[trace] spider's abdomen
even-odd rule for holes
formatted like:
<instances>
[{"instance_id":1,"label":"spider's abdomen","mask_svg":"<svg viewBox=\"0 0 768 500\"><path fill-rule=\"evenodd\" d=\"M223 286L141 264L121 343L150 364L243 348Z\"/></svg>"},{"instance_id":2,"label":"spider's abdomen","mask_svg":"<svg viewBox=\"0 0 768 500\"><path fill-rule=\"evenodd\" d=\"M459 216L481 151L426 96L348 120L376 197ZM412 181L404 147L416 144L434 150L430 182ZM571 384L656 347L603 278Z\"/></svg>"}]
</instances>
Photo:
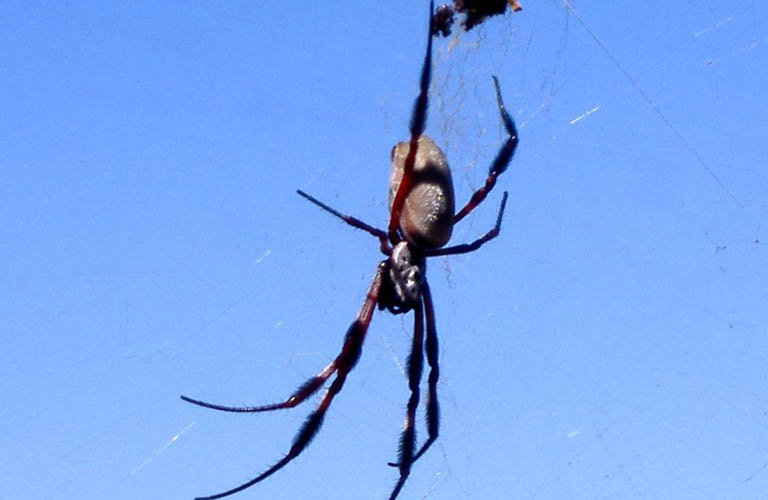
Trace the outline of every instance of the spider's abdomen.
<instances>
[{"instance_id":1,"label":"spider's abdomen","mask_svg":"<svg viewBox=\"0 0 768 500\"><path fill-rule=\"evenodd\" d=\"M422 134L419 138L413 171L413 187L406 197L401 213L399 225L404 237L413 244L423 249L440 248L449 241L452 233L455 205L451 172L444 154L440 149L429 137ZM390 210L401 181L406 158L410 149L410 142L404 141L397 144L392 151L392 166L390 182L390 194L389 198Z\"/></svg>"}]
</instances>

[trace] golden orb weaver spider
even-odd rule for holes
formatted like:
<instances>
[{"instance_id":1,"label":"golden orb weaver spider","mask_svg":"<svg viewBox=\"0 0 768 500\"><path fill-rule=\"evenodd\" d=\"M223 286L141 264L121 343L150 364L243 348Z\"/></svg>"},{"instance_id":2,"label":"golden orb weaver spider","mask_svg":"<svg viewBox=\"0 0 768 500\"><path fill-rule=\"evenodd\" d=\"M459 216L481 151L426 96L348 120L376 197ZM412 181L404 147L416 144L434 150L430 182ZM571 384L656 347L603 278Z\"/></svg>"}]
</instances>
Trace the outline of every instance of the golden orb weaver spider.
<instances>
[{"instance_id":1,"label":"golden orb weaver spider","mask_svg":"<svg viewBox=\"0 0 768 500\"><path fill-rule=\"evenodd\" d=\"M432 33L434 29L433 6L431 1L427 47L421 73L420 88L410 120L410 140L401 142L394 147L391 155L392 167L390 183L390 217L387 231L376 228L354 217L343 214L299 189L298 194L355 228L363 230L379 239L381 251L386 257L378 265L363 305L347 332L340 353L318 374L310 378L283 402L253 407L236 407L213 404L181 395L184 401L206 408L229 412L254 413L295 407L315 393L335 374L334 378L317 407L308 417L296 435L288 452L283 458L253 479L226 491L195 500L211 500L226 497L250 487L278 471L302 452L317 433L334 398L341 390L348 375L360 357L362 347L375 307L398 315L414 310L414 329L410 354L406 363L410 397L407 404L405 423L400 439L398 462L388 464L399 469L399 477L389 499L394 500L400 492L414 463L437 439L439 432L439 413L437 385L439 375L438 341L432 297L426 278L426 258L472 252L498 235L507 198L504 192L494 228L471 243L445 247L449 240L454 226L486 198L495 185L497 177L505 171L515 152L518 142L516 125L504 106L497 77L493 77L499 111L508 136L491 165L484 186L477 190L463 208L456 213L451 173L444 153L425 133L431 72ZM416 450L415 416L420 396L420 385L425 353L429 368L426 412L427 440Z\"/></svg>"}]
</instances>

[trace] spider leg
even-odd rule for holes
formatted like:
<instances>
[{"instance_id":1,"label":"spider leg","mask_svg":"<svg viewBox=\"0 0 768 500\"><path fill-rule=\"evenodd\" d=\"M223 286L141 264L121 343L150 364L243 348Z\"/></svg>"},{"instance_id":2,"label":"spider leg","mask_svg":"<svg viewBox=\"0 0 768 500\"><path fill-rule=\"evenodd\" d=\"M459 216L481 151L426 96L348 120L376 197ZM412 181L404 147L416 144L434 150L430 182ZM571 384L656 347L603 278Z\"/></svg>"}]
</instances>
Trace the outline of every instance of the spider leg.
<instances>
[{"instance_id":1,"label":"spider leg","mask_svg":"<svg viewBox=\"0 0 768 500\"><path fill-rule=\"evenodd\" d=\"M411 350L407 363L408 371L409 388L411 393L407 406L406 417L399 445L399 461L400 477L388 500L393 500L397 497L409 474L414 458L414 451L416 440L414 420L419 401L419 385L422 373L423 361L423 355L422 351L424 342L422 301L419 301L414 309L414 331Z\"/></svg>"},{"instance_id":2,"label":"spider leg","mask_svg":"<svg viewBox=\"0 0 768 500\"><path fill-rule=\"evenodd\" d=\"M322 425L324 417L334 398L341 390L348 374L354 367L360 356L364 340L379 296L385 266L382 262L377 270L367 294L366 299L356 318L347 331L341 352L334 360L336 376L317 407L308 417L296 435L289 451L283 458L256 477L234 488L214 495L196 498L195 500L212 500L228 496L248 488L275 473L300 454L312 440Z\"/></svg>"},{"instance_id":3,"label":"spider leg","mask_svg":"<svg viewBox=\"0 0 768 500\"><path fill-rule=\"evenodd\" d=\"M484 235L471 243L467 244L463 244L426 251L425 255L429 257L436 256L460 254L472 252L480 248L482 245L498 236L506 203L509 194L505 191L503 195L496 222L494 227Z\"/></svg>"},{"instance_id":4,"label":"spider leg","mask_svg":"<svg viewBox=\"0 0 768 500\"><path fill-rule=\"evenodd\" d=\"M391 255L391 248L388 239L388 234L384 231L374 227L354 217L341 213L333 208L301 190L297 190L297 193L309 201L342 220L349 225L359 229L363 230L376 237L380 240L381 250L385 255Z\"/></svg>"},{"instance_id":5,"label":"spider leg","mask_svg":"<svg viewBox=\"0 0 768 500\"><path fill-rule=\"evenodd\" d=\"M254 413L295 407L321 388L330 376L337 371L337 360L334 360L316 376L312 377L302 384L285 402L258 406L248 406L244 407L228 406L211 403L195 399L182 395L179 397L185 401L203 407L220 411L243 413Z\"/></svg>"},{"instance_id":6,"label":"spider leg","mask_svg":"<svg viewBox=\"0 0 768 500\"><path fill-rule=\"evenodd\" d=\"M428 438L414 455L411 464L415 463L434 442L439 437L439 405L437 395L437 383L439 378L438 347L438 341L433 303L428 284L425 279L422 292L424 303L426 322L426 330L425 351L430 370L428 378L428 397L426 409L426 418ZM390 462L388 466L399 467L399 463Z\"/></svg>"},{"instance_id":7,"label":"spider leg","mask_svg":"<svg viewBox=\"0 0 768 500\"><path fill-rule=\"evenodd\" d=\"M424 345L424 350L427 355L427 363L429 363L429 390L427 402L427 410L426 414L427 422L427 432L429 436L416 453L411 461L411 465L422 456L435 441L440 433L440 407L437 400L437 381L440 377L440 366L437 361L438 348L437 341L437 328L435 328L435 309L432 302L432 295L429 290L429 286L425 280L423 285L422 294L424 298L424 309L427 322L427 338ZM393 467L398 467L401 465L397 462L388 462Z\"/></svg>"},{"instance_id":8,"label":"spider leg","mask_svg":"<svg viewBox=\"0 0 768 500\"><path fill-rule=\"evenodd\" d=\"M399 227L400 215L407 195L411 190L413 182L413 171L418 145L418 139L423 134L426 122L428 105L428 94L431 77L431 70L432 34L434 22L432 14L434 9L434 2L430 0L429 29L427 39L427 47L421 73L419 94L416 99L410 122L410 131L411 137L409 151L404 163L402 179L392 204L390 219L388 227L390 238L393 244L402 240L397 233Z\"/></svg>"},{"instance_id":9,"label":"spider leg","mask_svg":"<svg viewBox=\"0 0 768 500\"><path fill-rule=\"evenodd\" d=\"M494 75L493 77L498 105L503 124L509 136L505 143L501 147L489 170L489 174L483 187L477 190L472 196L470 200L454 217L454 225L462 219L486 198L487 194L492 190L496 183L496 178L504 172L508 166L514 154L518 144L518 135L514 120L510 116L505 107L502 98L498 78Z\"/></svg>"},{"instance_id":10,"label":"spider leg","mask_svg":"<svg viewBox=\"0 0 768 500\"><path fill-rule=\"evenodd\" d=\"M428 378L428 398L426 410L426 419L428 434L428 438L414 456L413 462L419 459L438 437L439 433L439 405L437 395L437 383L439 378L438 347L438 341L433 303L428 283L424 280L422 294L424 302L426 322L426 334L425 351L430 370Z\"/></svg>"}]
</instances>

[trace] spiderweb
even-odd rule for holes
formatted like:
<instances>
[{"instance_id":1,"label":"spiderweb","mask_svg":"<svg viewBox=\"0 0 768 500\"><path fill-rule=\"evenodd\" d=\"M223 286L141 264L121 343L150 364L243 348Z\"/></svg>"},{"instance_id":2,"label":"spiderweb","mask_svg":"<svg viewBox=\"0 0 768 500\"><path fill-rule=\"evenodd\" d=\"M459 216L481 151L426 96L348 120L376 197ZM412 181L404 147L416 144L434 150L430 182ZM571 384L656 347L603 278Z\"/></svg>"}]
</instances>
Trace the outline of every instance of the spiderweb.
<instances>
[{"instance_id":1,"label":"spiderweb","mask_svg":"<svg viewBox=\"0 0 768 500\"><path fill-rule=\"evenodd\" d=\"M280 3L167 6L69 4L45 7L2 5L2 17L17 20L4 30L3 81L0 242L3 276L0 388L9 403L1 410L1 498L187 498L225 490L254 476L281 457L312 405L271 415L231 416L188 406L177 400L180 393L224 404L258 404L280 400L336 354L380 258L377 241L339 223L293 194L296 188L378 227L386 224L389 151L406 133L425 43L426 3L314 2L290 10ZM768 46L768 6L755 0L703 3L526 1L521 12L500 14L436 42L428 133L446 150L460 201L481 185L503 138L490 75L496 75L520 132L519 152L489 198L454 230L454 243L471 240L491 227L503 190L510 191L501 236L474 254L433 260L428 267L441 340L441 439L415 466L400 498L652 499L760 498L768 488L766 405L768 297L766 130ZM286 469L236 498L386 498L398 473L385 463L394 459L408 391L403 375L412 318L376 313L363 354L312 445ZM419 412L419 438L426 436Z\"/></svg>"}]
</instances>

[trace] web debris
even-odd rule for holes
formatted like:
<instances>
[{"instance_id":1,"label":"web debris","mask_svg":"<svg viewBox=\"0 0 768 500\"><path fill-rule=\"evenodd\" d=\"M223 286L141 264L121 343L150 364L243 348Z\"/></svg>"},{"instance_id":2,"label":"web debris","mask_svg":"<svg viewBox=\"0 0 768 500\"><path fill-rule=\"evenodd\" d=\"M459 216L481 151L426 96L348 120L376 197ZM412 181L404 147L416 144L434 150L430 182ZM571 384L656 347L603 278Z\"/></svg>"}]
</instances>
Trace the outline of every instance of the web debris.
<instances>
[{"instance_id":1,"label":"web debris","mask_svg":"<svg viewBox=\"0 0 768 500\"><path fill-rule=\"evenodd\" d=\"M598 105L579 116L575 118L568 123L571 125L575 125L573 124L577 123L600 109L600 106Z\"/></svg>"},{"instance_id":2,"label":"web debris","mask_svg":"<svg viewBox=\"0 0 768 500\"><path fill-rule=\"evenodd\" d=\"M160 455L173 444L185 433L189 430L196 424L192 421L183 429L175 435L167 442L160 448L132 470L129 475L133 476L140 472L143 468L154 460L154 459Z\"/></svg>"}]
</instances>

